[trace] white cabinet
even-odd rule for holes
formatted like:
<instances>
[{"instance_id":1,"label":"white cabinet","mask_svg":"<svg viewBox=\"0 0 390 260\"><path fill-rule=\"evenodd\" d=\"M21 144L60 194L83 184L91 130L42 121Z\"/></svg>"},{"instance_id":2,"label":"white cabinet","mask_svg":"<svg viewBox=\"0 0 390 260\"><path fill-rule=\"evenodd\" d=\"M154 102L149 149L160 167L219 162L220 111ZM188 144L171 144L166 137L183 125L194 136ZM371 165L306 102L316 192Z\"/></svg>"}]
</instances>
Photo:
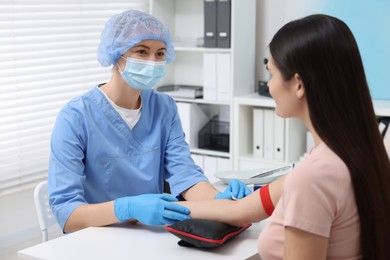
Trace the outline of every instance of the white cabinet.
<instances>
[{"instance_id":1,"label":"white cabinet","mask_svg":"<svg viewBox=\"0 0 390 260\"><path fill-rule=\"evenodd\" d=\"M290 164L298 161L306 152L308 139L307 130L303 123L297 119L282 119L276 115L274 111L275 107L274 99L261 96L256 93L235 97L233 109L234 125L233 161L236 170L241 170L259 168L265 164ZM373 100L375 112L377 116L390 116L390 100ZM267 111L274 115L273 122L265 117ZM273 153L266 154L267 144L273 146ZM281 149L282 154L277 153L277 149Z\"/></svg>"},{"instance_id":2,"label":"white cabinet","mask_svg":"<svg viewBox=\"0 0 390 260\"><path fill-rule=\"evenodd\" d=\"M235 169L239 170L259 168L264 164L289 164L297 161L306 152L306 128L302 122L296 119L285 119L278 117L274 111L275 103L272 98L264 97L254 93L234 98L234 115L234 150L233 154Z\"/></svg>"},{"instance_id":3,"label":"white cabinet","mask_svg":"<svg viewBox=\"0 0 390 260\"><path fill-rule=\"evenodd\" d=\"M225 165L218 162L223 159L229 161L229 168L233 168L233 140L234 136L233 99L237 96L252 93L255 88L255 70L256 0L230 0L230 15L230 48L203 48L205 27L204 18L204 0L150 0L150 12L164 23L169 29L174 38L176 59L173 63L168 65L166 76L160 84L193 85L204 86L204 97L200 99L188 99L176 98L177 102L191 103L201 107L210 120L215 115L219 115L220 120L229 122L229 152L224 152L207 149L199 149L195 144L191 142L191 152L196 155L205 156L203 161L213 159L206 156L216 157L216 167L211 171L218 171L218 165ZM190 118L183 121L196 120L198 118Z\"/></svg>"}]
</instances>

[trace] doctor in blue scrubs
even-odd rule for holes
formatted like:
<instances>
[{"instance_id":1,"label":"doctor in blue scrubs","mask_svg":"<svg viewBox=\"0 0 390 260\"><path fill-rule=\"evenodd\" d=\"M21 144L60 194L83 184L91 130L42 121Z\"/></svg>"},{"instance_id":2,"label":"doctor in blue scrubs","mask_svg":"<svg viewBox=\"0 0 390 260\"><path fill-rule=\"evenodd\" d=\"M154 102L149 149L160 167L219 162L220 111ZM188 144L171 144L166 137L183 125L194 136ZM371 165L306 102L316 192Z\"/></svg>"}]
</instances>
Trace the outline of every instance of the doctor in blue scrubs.
<instances>
[{"instance_id":1,"label":"doctor in blue scrubs","mask_svg":"<svg viewBox=\"0 0 390 260\"><path fill-rule=\"evenodd\" d=\"M110 18L102 32L97 54L101 66L112 66L112 78L106 83L97 85L81 96L75 98L65 105L59 113L52 133L48 180L49 184L49 199L53 213L64 232L72 232L90 226L105 226L121 221L138 221L146 225L164 225L189 218L189 208L173 203L180 196L186 200L219 199L229 199L233 196L241 198L249 194L249 189L241 182L233 179L224 192L219 192L210 184L200 168L193 162L184 135L175 102L170 96L152 90L164 75L166 63L172 62L175 57L172 38L167 28L153 16L136 10L128 10ZM170 184L171 194L164 193L164 180Z\"/></svg>"}]
</instances>

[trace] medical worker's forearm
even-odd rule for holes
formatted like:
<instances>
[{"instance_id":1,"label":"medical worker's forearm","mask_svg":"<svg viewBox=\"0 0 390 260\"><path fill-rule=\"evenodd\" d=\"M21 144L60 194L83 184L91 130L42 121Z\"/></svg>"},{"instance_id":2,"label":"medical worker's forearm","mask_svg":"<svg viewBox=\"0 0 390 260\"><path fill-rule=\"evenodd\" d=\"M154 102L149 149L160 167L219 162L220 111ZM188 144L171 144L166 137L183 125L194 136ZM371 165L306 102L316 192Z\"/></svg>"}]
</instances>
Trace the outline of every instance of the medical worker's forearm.
<instances>
[{"instance_id":1,"label":"medical worker's forearm","mask_svg":"<svg viewBox=\"0 0 390 260\"><path fill-rule=\"evenodd\" d=\"M118 220L115 215L114 208L114 200L109 202L102 203L96 204L89 204L81 205L75 209L69 218L64 227L64 232L73 232L87 227L96 226L104 226L116 223Z\"/></svg>"}]
</instances>

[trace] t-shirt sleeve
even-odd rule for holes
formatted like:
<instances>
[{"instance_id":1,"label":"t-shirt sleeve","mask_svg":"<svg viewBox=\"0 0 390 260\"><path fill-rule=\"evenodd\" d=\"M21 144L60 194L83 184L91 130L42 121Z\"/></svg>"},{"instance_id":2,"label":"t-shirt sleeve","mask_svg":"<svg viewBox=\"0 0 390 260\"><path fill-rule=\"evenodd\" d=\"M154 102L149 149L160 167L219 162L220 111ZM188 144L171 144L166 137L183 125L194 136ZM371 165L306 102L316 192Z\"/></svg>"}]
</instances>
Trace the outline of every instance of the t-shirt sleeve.
<instances>
[{"instance_id":1,"label":"t-shirt sleeve","mask_svg":"<svg viewBox=\"0 0 390 260\"><path fill-rule=\"evenodd\" d=\"M329 174L334 170L330 163L322 163L314 160L310 160L300 165L298 165L293 174L289 174L286 180L283 193L284 220L284 227L293 227L317 235L325 237L329 237L332 224L334 218L341 192L338 188L337 181Z\"/></svg>"}]
</instances>

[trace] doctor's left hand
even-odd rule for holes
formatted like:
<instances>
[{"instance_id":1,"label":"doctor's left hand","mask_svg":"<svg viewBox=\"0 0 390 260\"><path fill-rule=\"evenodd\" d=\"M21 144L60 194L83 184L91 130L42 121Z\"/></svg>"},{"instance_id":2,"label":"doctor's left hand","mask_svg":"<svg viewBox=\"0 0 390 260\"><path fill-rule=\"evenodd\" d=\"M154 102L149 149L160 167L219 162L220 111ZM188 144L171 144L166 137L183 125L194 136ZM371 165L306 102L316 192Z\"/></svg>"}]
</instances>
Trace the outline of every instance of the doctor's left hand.
<instances>
[{"instance_id":1,"label":"doctor's left hand","mask_svg":"<svg viewBox=\"0 0 390 260\"><path fill-rule=\"evenodd\" d=\"M251 190L243 183L240 181L236 179L232 179L229 183L227 188L226 188L224 192L219 192L215 197L215 199L240 199L250 194L251 194Z\"/></svg>"},{"instance_id":2,"label":"doctor's left hand","mask_svg":"<svg viewBox=\"0 0 390 260\"><path fill-rule=\"evenodd\" d=\"M118 220L122 221L126 221L130 219L135 219L146 225L169 225L182 220L189 219L190 210L183 206L173 203L178 200L171 195L165 194L144 194L142 195L119 198L115 200L114 207L115 214Z\"/></svg>"}]
</instances>

